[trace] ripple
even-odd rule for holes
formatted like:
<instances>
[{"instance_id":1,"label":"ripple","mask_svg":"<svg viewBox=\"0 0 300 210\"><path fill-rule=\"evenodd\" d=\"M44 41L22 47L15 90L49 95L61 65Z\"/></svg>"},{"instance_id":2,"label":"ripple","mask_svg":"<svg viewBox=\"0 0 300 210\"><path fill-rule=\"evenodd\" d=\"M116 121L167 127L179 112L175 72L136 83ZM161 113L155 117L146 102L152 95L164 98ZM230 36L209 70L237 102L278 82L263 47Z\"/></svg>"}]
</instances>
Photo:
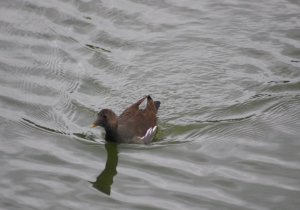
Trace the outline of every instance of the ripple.
<instances>
[{"instance_id":1,"label":"ripple","mask_svg":"<svg viewBox=\"0 0 300 210\"><path fill-rule=\"evenodd\" d=\"M96 1L12 1L4 0L0 9L0 24L2 31L0 38L0 140L2 145L0 155L1 191L0 206L4 209L50 209L54 207L62 209L99 209L99 204L106 209L121 207L126 209L297 209L299 189L299 117L299 58L299 30L295 26L298 20L299 6L293 1L241 2L237 1L213 2L194 1L174 2ZM109 108L119 114L134 101L151 92L154 98L162 102L158 115L159 128L154 140L150 145L117 144L113 154L102 136L103 128L92 130L88 127L100 109ZM98 179L104 171L110 177L109 196L98 191L91 183ZM114 165L109 160L112 155L119 160ZM112 168L114 175L107 173L106 167Z\"/></svg>"}]
</instances>

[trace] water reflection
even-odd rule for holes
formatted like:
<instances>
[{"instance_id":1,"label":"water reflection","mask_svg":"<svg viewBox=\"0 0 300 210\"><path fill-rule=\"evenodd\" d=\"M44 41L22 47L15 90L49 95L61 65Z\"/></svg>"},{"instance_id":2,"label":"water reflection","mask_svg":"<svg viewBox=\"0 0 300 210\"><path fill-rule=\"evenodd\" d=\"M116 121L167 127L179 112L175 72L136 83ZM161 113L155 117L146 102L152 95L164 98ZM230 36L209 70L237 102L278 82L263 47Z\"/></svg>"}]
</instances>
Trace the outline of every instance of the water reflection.
<instances>
[{"instance_id":1,"label":"water reflection","mask_svg":"<svg viewBox=\"0 0 300 210\"><path fill-rule=\"evenodd\" d=\"M100 191L100 192L110 195L111 187L111 186L113 182L113 178L117 173L116 166L117 168L118 161L118 157L117 144L115 143L110 142L106 142L105 146L107 153L107 159L105 168L97 178L95 182L91 182L93 187Z\"/></svg>"}]
</instances>

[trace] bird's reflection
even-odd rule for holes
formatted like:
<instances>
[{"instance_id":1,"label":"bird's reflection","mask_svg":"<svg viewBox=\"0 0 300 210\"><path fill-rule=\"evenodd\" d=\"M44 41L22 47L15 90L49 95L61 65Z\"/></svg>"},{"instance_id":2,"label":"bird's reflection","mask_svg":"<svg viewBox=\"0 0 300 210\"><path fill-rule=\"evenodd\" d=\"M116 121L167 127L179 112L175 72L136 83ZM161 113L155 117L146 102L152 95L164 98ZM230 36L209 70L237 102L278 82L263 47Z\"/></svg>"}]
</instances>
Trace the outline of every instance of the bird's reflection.
<instances>
[{"instance_id":1,"label":"bird's reflection","mask_svg":"<svg viewBox=\"0 0 300 210\"><path fill-rule=\"evenodd\" d=\"M117 144L115 143L110 142L106 142L105 146L107 153L107 159L105 168L102 172L97 178L95 182L90 182L94 188L108 195L110 195L111 190L111 186L113 182L113 178L117 173L116 169L118 162L118 157Z\"/></svg>"}]
</instances>

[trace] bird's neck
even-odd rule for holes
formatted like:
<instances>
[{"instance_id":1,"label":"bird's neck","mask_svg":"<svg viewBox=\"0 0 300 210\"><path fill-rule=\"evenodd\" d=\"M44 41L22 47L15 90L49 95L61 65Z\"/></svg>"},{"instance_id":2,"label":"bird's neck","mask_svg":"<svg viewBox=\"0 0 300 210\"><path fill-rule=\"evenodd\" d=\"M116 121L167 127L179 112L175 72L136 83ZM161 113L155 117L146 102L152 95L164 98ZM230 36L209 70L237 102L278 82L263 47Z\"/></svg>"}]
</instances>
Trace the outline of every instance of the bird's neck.
<instances>
[{"instance_id":1,"label":"bird's neck","mask_svg":"<svg viewBox=\"0 0 300 210\"><path fill-rule=\"evenodd\" d=\"M105 140L113 142L117 142L118 140L118 124L114 125L116 126L110 126L105 128L106 133L105 138Z\"/></svg>"}]
</instances>

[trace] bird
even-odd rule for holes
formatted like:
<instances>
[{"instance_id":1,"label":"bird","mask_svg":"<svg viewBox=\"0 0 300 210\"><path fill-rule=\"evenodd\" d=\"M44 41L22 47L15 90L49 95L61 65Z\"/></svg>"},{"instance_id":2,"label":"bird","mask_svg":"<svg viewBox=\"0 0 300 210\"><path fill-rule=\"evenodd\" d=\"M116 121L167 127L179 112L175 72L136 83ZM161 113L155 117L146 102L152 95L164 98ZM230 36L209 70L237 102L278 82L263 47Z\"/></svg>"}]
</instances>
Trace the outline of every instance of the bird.
<instances>
[{"instance_id":1,"label":"bird","mask_svg":"<svg viewBox=\"0 0 300 210\"><path fill-rule=\"evenodd\" d=\"M108 109L103 109L98 113L96 121L89 127L92 128L96 126L100 126L104 128L106 132L105 137L106 141L121 143L127 143L146 144L152 141L157 129L156 119L156 115L160 106L160 101L153 101L149 94L129 107L118 117L112 110ZM139 105L147 98L147 104L145 109L139 109Z\"/></svg>"}]
</instances>

